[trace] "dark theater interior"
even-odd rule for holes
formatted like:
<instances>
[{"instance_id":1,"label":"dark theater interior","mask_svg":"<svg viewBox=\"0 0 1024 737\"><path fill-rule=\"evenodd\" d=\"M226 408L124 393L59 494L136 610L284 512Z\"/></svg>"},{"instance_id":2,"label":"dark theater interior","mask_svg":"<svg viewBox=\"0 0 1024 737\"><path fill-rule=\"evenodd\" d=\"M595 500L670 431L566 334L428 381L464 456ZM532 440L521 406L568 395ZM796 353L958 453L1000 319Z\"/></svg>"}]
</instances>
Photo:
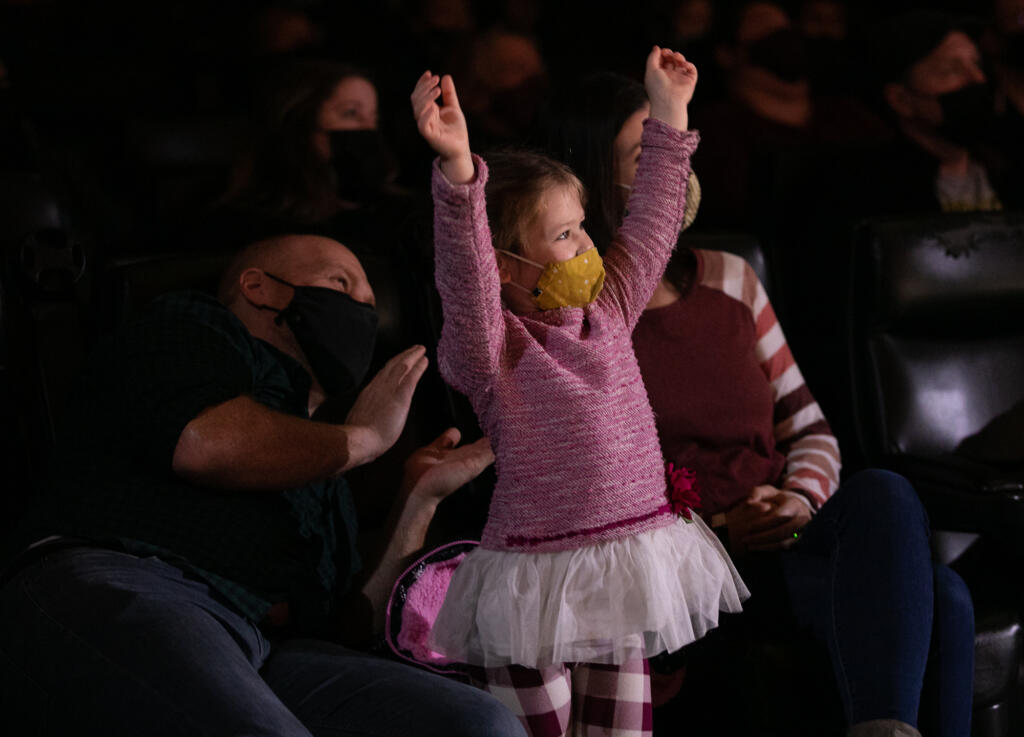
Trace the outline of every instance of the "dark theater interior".
<instances>
[{"instance_id":1,"label":"dark theater interior","mask_svg":"<svg viewBox=\"0 0 1024 737\"><path fill-rule=\"evenodd\" d=\"M372 0L0 0L0 732L12 735L578 735L1024 737L1024 0ZM643 654L642 693L627 700L625 667L611 695L585 690L607 660L553 663L570 692L535 718L517 674L547 672L512 661L510 683L496 681L490 660L454 663L409 637L415 623L425 639L445 592L423 620L413 601L466 557L575 555L490 548L485 529L516 479L500 478L510 437L482 439L496 414L547 395L454 387L445 341L477 323L452 319L451 300L489 294L509 325L520 325L510 294L542 292L507 275L550 265L525 259L526 226L504 247L493 205L510 152L527 150L575 174L584 227L614 280L626 225L653 184L642 151L660 130L659 63L653 45L679 52L697 69L688 129L699 131L668 271L630 328L647 429L664 450L670 499L682 465L696 473L698 525L747 582L753 596L682 650ZM468 134L470 148L491 166L485 223L497 249L493 291L453 279L440 245L443 203L485 188L452 180L424 109ZM129 588L125 573L100 594L88 556L153 567L189 589L157 616L163 594ZM341 243L352 281L321 288L294 282L303 258ZM205 464L231 417L246 438L269 422L278 433L236 448L226 471ZM320 646L346 665L344 675L282 673ZM376 426L378 409L398 425L357 463L357 429ZM584 432L551 473L590 478ZM436 102L415 98L425 70L453 78L458 100L439 79ZM333 466L318 444L326 427L350 444ZM616 706L642 708L642 727L621 726ZM332 387L317 367L331 362L348 372ZM500 370L520 371L503 337ZM582 480L578 508L596 511L608 500L586 498ZM260 305L252 293L295 300ZM740 523L756 507L768 521ZM408 374L390 380L400 354Z\"/></svg>"}]
</instances>

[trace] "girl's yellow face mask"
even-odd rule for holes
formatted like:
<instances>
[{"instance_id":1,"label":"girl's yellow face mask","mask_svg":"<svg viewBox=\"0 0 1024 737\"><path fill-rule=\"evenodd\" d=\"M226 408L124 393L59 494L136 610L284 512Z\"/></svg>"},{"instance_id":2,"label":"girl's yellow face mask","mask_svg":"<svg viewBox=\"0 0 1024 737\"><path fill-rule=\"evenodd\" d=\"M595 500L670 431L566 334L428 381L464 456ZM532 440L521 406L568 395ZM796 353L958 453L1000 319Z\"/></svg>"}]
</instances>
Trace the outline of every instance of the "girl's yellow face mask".
<instances>
[{"instance_id":1,"label":"girl's yellow face mask","mask_svg":"<svg viewBox=\"0 0 1024 737\"><path fill-rule=\"evenodd\" d=\"M529 289L514 282L509 283L531 294L533 301L539 309L546 310L564 307L583 307L595 300L604 284L605 274L603 262L596 248L592 248L574 257L564 261L541 264L502 249L496 249L511 257L539 268L542 272L534 289Z\"/></svg>"}]
</instances>

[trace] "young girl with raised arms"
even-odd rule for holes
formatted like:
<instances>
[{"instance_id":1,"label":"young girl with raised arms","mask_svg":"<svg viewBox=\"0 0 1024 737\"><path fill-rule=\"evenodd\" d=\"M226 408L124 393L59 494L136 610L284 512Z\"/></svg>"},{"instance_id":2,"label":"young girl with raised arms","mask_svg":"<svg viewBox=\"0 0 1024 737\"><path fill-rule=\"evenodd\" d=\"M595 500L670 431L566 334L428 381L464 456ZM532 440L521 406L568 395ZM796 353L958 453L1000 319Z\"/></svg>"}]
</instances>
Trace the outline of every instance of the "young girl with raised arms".
<instances>
[{"instance_id":1,"label":"young girl with raised arms","mask_svg":"<svg viewBox=\"0 0 1024 737\"><path fill-rule=\"evenodd\" d=\"M696 68L680 54L655 47L646 60L645 85L652 104L627 215L603 264L583 225L583 185L567 167L537 153L504 153L485 162L471 153L467 128L451 77L424 72L411 96L419 131L439 155L433 174L436 276L445 318L437 358L445 380L468 396L495 451L497 480L481 544L458 567L431 635L433 647L451 659L478 666L486 687L515 712L535 737L566 734L650 734L651 714L648 657L685 646L717 625L720 610L735 612L748 593L717 539L700 519L666 493L666 474L653 416L631 344L631 333L662 275L683 221L691 157L700 137L688 129L687 107L697 80Z\"/></svg>"}]
</instances>

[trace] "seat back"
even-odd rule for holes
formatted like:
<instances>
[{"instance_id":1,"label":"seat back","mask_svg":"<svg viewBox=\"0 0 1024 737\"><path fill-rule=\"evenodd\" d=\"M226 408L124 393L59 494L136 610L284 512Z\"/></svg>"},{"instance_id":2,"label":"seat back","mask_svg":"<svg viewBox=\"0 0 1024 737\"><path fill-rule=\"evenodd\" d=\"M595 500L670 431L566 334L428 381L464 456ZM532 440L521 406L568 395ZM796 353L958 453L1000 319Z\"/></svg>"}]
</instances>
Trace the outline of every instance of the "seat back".
<instances>
[{"instance_id":1,"label":"seat back","mask_svg":"<svg viewBox=\"0 0 1024 737\"><path fill-rule=\"evenodd\" d=\"M181 248L181 232L208 212L227 187L231 168L248 133L244 121L230 117L187 117L168 120L134 120L127 123L124 138L121 196L132 213L134 222L132 246L136 253L141 246L153 253Z\"/></svg>"},{"instance_id":2,"label":"seat back","mask_svg":"<svg viewBox=\"0 0 1024 737\"><path fill-rule=\"evenodd\" d=\"M697 249L723 251L740 256L748 262L764 286L767 293L771 296L773 281L764 249L756 236L746 233L720 232L693 232L687 231L680 236L679 245Z\"/></svg>"},{"instance_id":3,"label":"seat back","mask_svg":"<svg viewBox=\"0 0 1024 737\"><path fill-rule=\"evenodd\" d=\"M0 461L4 473L0 503L0 534L8 528L24 509L33 490L44 484L54 437L54 425L81 365L91 334L91 283L86 251L74 235L65 210L46 184L34 173L6 173L0 176L0 404Z\"/></svg>"},{"instance_id":4,"label":"seat back","mask_svg":"<svg viewBox=\"0 0 1024 737\"><path fill-rule=\"evenodd\" d=\"M874 220L861 224L856 236L852 284L850 348L854 414L859 441L870 465L889 467L908 475L922 496L936 528L983 533L1011 547L1019 547L1024 520L1024 453L1018 453L1016 465L981 462L975 449L1010 414L1024 407L1024 215L1005 214ZM1024 448L1023 437L1009 440L1019 451ZM975 448L968 454L966 440Z\"/></svg>"},{"instance_id":5,"label":"seat back","mask_svg":"<svg viewBox=\"0 0 1024 737\"><path fill-rule=\"evenodd\" d=\"M964 216L907 220L877 220L864 223L857 233L852 298L853 320L852 349L860 440L873 459L896 455L934 456L952 451L1024 397L1024 215Z\"/></svg>"}]
</instances>

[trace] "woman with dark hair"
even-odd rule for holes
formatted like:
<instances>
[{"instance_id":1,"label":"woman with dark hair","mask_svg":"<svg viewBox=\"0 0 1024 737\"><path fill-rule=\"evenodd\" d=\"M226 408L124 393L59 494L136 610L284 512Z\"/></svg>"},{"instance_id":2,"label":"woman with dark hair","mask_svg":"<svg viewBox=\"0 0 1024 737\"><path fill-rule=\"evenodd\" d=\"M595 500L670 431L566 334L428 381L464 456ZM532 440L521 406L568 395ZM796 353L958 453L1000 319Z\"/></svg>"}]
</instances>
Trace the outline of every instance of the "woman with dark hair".
<instances>
[{"instance_id":1,"label":"woman with dark hair","mask_svg":"<svg viewBox=\"0 0 1024 737\"><path fill-rule=\"evenodd\" d=\"M365 212L400 192L392 186L397 174L397 162L378 130L378 102L376 89L368 73L334 61L302 60L290 62L271 71L260 89L254 107L254 125L246 154L236 163L228 190L218 203L221 225L237 232L224 234L231 240L245 241L285 231L314 232L345 241L368 237L368 220L394 226L394 221Z\"/></svg>"},{"instance_id":2,"label":"woman with dark hair","mask_svg":"<svg viewBox=\"0 0 1024 737\"><path fill-rule=\"evenodd\" d=\"M649 103L643 85L623 75L607 72L592 75L575 84L571 94L558 95L553 98L549 115L552 124L547 143L551 153L587 180L586 222L588 231L599 249L605 250L620 224L629 189L615 179L616 167L628 167L630 159L633 174L639 154L639 124L634 120L642 111L644 119L649 111ZM628 121L636 128L636 150L621 153L627 161L619 162L619 152L614 150L614 141Z\"/></svg>"},{"instance_id":3,"label":"woman with dark hair","mask_svg":"<svg viewBox=\"0 0 1024 737\"><path fill-rule=\"evenodd\" d=\"M912 487L898 475L876 470L861 471L839 486L839 448L793 357L763 287L748 264L736 255L680 248L634 331L633 340L667 462L696 471L705 516L726 544L753 595L740 621L756 632L783 618L809 630L828 650L851 735L915 735L927 665L934 709L921 708L921 718L934 735L969 735L973 670L973 606L964 582L948 568L931 563L927 518ZM636 82L617 75L590 76L560 101L558 109L573 112L549 120L551 150L571 164L589 191L606 195L589 200L585 214L596 246L607 247L603 234L621 222L635 174L634 150L648 107Z\"/></svg>"}]
</instances>

